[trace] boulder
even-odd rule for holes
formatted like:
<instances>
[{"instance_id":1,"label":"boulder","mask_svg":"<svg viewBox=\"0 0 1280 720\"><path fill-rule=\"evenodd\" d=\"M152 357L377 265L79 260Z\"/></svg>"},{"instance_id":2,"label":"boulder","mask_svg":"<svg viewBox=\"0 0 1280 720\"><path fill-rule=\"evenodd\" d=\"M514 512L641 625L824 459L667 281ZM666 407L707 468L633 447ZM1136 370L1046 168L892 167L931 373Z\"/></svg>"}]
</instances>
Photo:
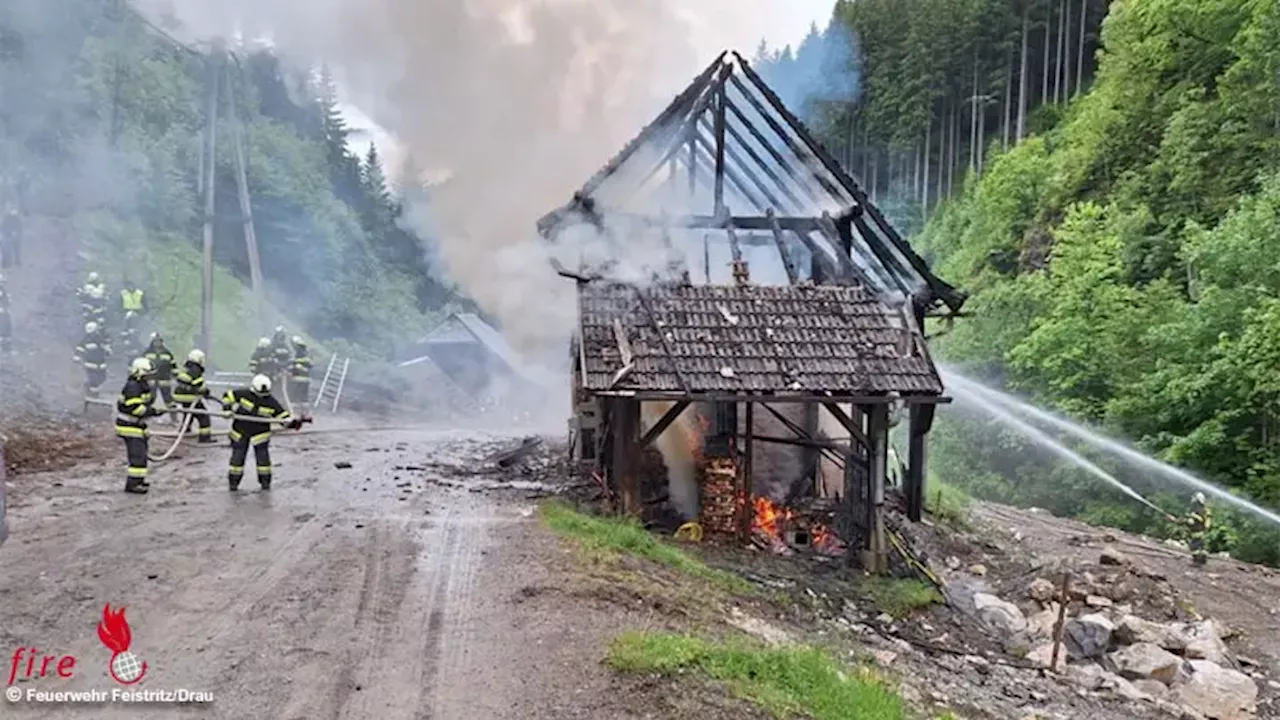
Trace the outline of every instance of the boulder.
<instances>
[{"instance_id":1,"label":"boulder","mask_svg":"<svg viewBox=\"0 0 1280 720\"><path fill-rule=\"evenodd\" d=\"M1171 652L1182 653L1187 647L1187 637L1181 629L1175 626L1157 623L1132 615L1126 615L1117 623L1114 635L1117 642L1126 645L1141 643L1153 644Z\"/></svg>"},{"instance_id":2,"label":"boulder","mask_svg":"<svg viewBox=\"0 0 1280 720\"><path fill-rule=\"evenodd\" d=\"M1152 643L1139 643L1122 648L1108 656L1119 675L1129 680L1150 679L1169 685L1177 678L1183 661L1177 656Z\"/></svg>"},{"instance_id":3,"label":"boulder","mask_svg":"<svg viewBox=\"0 0 1280 720\"><path fill-rule=\"evenodd\" d=\"M1053 632L1057 622L1059 611L1059 604L1051 602L1045 609L1029 617L1027 632L1031 638L1048 638L1053 636Z\"/></svg>"},{"instance_id":4,"label":"boulder","mask_svg":"<svg viewBox=\"0 0 1280 720\"><path fill-rule=\"evenodd\" d=\"M1030 598L1039 602L1047 602L1054 598L1057 594L1057 589L1051 581L1043 578L1037 578L1028 585L1027 593Z\"/></svg>"},{"instance_id":5,"label":"boulder","mask_svg":"<svg viewBox=\"0 0 1280 720\"><path fill-rule=\"evenodd\" d=\"M1065 623L1063 635L1063 644L1072 659L1098 658L1103 656L1110 646L1114 626L1105 616L1098 614L1090 614L1069 620Z\"/></svg>"},{"instance_id":6,"label":"boulder","mask_svg":"<svg viewBox=\"0 0 1280 720\"><path fill-rule=\"evenodd\" d=\"M1246 720L1253 717L1258 691L1256 683L1246 675L1237 671L1220 667L1206 660L1191 660L1192 672L1189 680L1175 691L1175 696L1178 701L1200 713L1211 720Z\"/></svg>"},{"instance_id":7,"label":"boulder","mask_svg":"<svg viewBox=\"0 0 1280 720\"><path fill-rule=\"evenodd\" d=\"M1058 659L1056 665L1052 665L1054 643L1050 642L1039 645L1028 652L1025 659L1035 664L1040 667L1061 671L1066 664L1068 654L1064 648L1060 648Z\"/></svg>"},{"instance_id":8,"label":"boulder","mask_svg":"<svg viewBox=\"0 0 1280 720\"><path fill-rule=\"evenodd\" d=\"M974 598L975 607L982 622L992 629L1007 635L1015 635L1027 631L1027 620L1018 607L993 595L982 593L975 593Z\"/></svg>"},{"instance_id":9,"label":"boulder","mask_svg":"<svg viewBox=\"0 0 1280 720\"><path fill-rule=\"evenodd\" d=\"M1121 566L1128 564L1128 558L1117 550L1109 547L1103 550L1099 558L1100 565Z\"/></svg>"},{"instance_id":10,"label":"boulder","mask_svg":"<svg viewBox=\"0 0 1280 720\"><path fill-rule=\"evenodd\" d=\"M1187 626L1185 633L1186 640L1185 655L1191 659L1207 660L1218 665L1230 664L1230 653L1221 638L1224 633L1214 620L1206 620Z\"/></svg>"},{"instance_id":11,"label":"boulder","mask_svg":"<svg viewBox=\"0 0 1280 720\"><path fill-rule=\"evenodd\" d=\"M1137 690L1153 698L1163 698L1168 694L1169 690L1164 684L1156 680L1148 679L1140 679L1132 681L1132 684Z\"/></svg>"}]
</instances>

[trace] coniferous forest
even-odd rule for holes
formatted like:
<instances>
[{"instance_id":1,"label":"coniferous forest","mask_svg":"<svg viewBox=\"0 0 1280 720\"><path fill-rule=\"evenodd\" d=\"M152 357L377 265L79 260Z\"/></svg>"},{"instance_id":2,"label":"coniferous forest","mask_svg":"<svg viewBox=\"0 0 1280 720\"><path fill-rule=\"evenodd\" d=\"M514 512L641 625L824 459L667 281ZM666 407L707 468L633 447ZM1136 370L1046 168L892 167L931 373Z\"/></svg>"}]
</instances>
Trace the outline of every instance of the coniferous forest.
<instances>
[{"instance_id":1,"label":"coniferous forest","mask_svg":"<svg viewBox=\"0 0 1280 720\"><path fill-rule=\"evenodd\" d=\"M762 48L757 57L774 83L803 71L833 41L859 49L846 60L858 73L858 93L834 100L809 93L802 111L944 277L971 292L967 316L937 329L934 354L978 379L1085 422L1272 508L1280 507L1280 87L1280 4L1273 0L907 0L841 0L826 31L813 33L795 50ZM981 417L950 411L934 430L932 480L989 499L1039 507L1158 536L1172 531L1164 519L1069 466L1040 457L1026 440ZM1249 560L1280 563L1280 533L1221 505L1211 544ZM1083 448L1087 456L1175 514L1183 511L1191 492Z\"/></svg>"}]
</instances>

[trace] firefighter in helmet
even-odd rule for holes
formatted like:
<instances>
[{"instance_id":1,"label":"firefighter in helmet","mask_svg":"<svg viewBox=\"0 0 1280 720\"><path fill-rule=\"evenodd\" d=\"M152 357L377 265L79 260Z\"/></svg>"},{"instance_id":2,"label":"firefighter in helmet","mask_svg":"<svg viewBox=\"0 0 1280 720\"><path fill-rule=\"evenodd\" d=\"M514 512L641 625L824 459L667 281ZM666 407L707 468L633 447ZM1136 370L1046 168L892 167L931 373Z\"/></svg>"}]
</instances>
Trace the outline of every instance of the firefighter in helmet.
<instances>
[{"instance_id":1,"label":"firefighter in helmet","mask_svg":"<svg viewBox=\"0 0 1280 720\"><path fill-rule=\"evenodd\" d=\"M288 411L271 393L272 384L270 378L261 373L253 377L250 387L228 390L221 399L223 409L239 417L233 419L230 434L232 449L228 472L229 491L237 491L244 475L244 463L251 445L255 455L257 479L262 490L269 490L272 482L272 467L269 448L273 425L267 420L290 421L284 425L294 430L300 428L303 422L301 418L293 418Z\"/></svg>"},{"instance_id":2,"label":"firefighter in helmet","mask_svg":"<svg viewBox=\"0 0 1280 720\"><path fill-rule=\"evenodd\" d=\"M124 441L128 466L125 493L145 494L149 490L148 473L148 434L147 419L164 414L153 406L155 394L150 381L154 369L150 360L141 356L132 361L129 370L129 375L117 402L116 434Z\"/></svg>"},{"instance_id":3,"label":"firefighter in helmet","mask_svg":"<svg viewBox=\"0 0 1280 720\"><path fill-rule=\"evenodd\" d=\"M85 390L86 397L97 397L100 389L107 379L107 362L111 352L110 345L103 330L97 322L86 322L84 329L84 336L75 349L74 357L75 361L82 364L86 375Z\"/></svg>"}]
</instances>

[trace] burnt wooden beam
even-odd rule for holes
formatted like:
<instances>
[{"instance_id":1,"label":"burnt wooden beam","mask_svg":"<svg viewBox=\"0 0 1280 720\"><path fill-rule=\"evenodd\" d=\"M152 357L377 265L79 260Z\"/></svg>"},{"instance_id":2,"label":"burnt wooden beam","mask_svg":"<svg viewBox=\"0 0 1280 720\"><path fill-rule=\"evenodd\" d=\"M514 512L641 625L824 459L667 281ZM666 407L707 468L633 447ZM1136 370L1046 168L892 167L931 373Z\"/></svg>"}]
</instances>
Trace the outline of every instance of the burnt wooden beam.
<instances>
[{"instance_id":1,"label":"burnt wooden beam","mask_svg":"<svg viewBox=\"0 0 1280 720\"><path fill-rule=\"evenodd\" d=\"M746 540L750 536L754 514L753 502L754 492L754 403L744 403L744 426L746 430L743 440L743 466L742 481L744 505L739 518L741 522L740 535L741 539Z\"/></svg>"},{"instance_id":2,"label":"burnt wooden beam","mask_svg":"<svg viewBox=\"0 0 1280 720\"><path fill-rule=\"evenodd\" d=\"M745 84L735 75L730 76L729 80L753 108L800 162L809 165L809 154L791 138L784 127L776 120L772 116L764 106L750 91ZM854 198L846 199L844 190L821 173L817 172L810 166L809 171L813 179L841 206Z\"/></svg>"},{"instance_id":3,"label":"burnt wooden beam","mask_svg":"<svg viewBox=\"0 0 1280 720\"><path fill-rule=\"evenodd\" d=\"M750 165L746 163L732 146L726 145L724 149L729 163L739 168L741 173L747 178L766 200L769 208L777 208L782 207L782 203L774 193L755 173L751 172ZM699 122L699 127L703 130L708 130L706 119ZM792 206L796 209L803 209L803 205L797 202ZM748 147L748 152L754 152ZM731 125L728 129L732 131ZM713 133L715 129L710 129ZM783 190L787 190L784 185Z\"/></svg>"},{"instance_id":4,"label":"burnt wooden beam","mask_svg":"<svg viewBox=\"0 0 1280 720\"><path fill-rule=\"evenodd\" d=\"M678 164L678 158L682 150L689 145L688 134L697 130L699 118L703 117L717 97L718 91L723 87L724 79L716 77L693 102L690 110L681 125L670 130L665 141L670 144L658 162L635 184L632 194L646 186L665 165ZM696 182L691 178L688 187L691 195L696 189ZM631 196L622 199L623 205Z\"/></svg>"},{"instance_id":5,"label":"burnt wooden beam","mask_svg":"<svg viewBox=\"0 0 1280 720\"><path fill-rule=\"evenodd\" d=\"M769 223L771 232L790 284L795 285L798 281L798 272L786 244L782 229L773 209L769 207L766 211L766 219Z\"/></svg>"},{"instance_id":6,"label":"burnt wooden beam","mask_svg":"<svg viewBox=\"0 0 1280 720\"><path fill-rule=\"evenodd\" d=\"M740 132L731 124L727 124L728 133L756 165L777 187L792 203L794 209L803 211L807 206L792 190L791 188L755 150ZM735 106L731 100L727 100L729 111L741 120L744 116L740 109ZM781 208L780 204L776 206Z\"/></svg>"},{"instance_id":7,"label":"burnt wooden beam","mask_svg":"<svg viewBox=\"0 0 1280 720\"><path fill-rule=\"evenodd\" d=\"M878 395L844 394L837 392L810 391L806 392L774 391L769 392L693 390L656 390L634 389L605 390L584 388L589 395L605 398L631 398L648 401L674 401L690 399L696 402L754 402L767 404L774 403L820 403L829 402L865 405L878 405L901 401L905 405L935 405L952 403L952 397L933 395L905 395L895 398Z\"/></svg>"},{"instance_id":8,"label":"burnt wooden beam","mask_svg":"<svg viewBox=\"0 0 1280 720\"><path fill-rule=\"evenodd\" d=\"M739 437L745 439L749 438L760 442L798 447L815 450L830 450L846 455L848 448L834 442L801 438L789 438L751 433L739 433Z\"/></svg>"},{"instance_id":9,"label":"burnt wooden beam","mask_svg":"<svg viewBox=\"0 0 1280 720\"><path fill-rule=\"evenodd\" d=\"M856 228L859 236L887 271L891 274L902 284L901 279L905 277L915 277L927 283L927 277L919 274L913 266L903 264L903 256L882 241L861 215L848 216L848 229L852 238L852 229ZM904 292L914 293L915 289L904 287Z\"/></svg>"},{"instance_id":10,"label":"burnt wooden beam","mask_svg":"<svg viewBox=\"0 0 1280 720\"><path fill-rule=\"evenodd\" d=\"M861 276L862 274L853 261L850 254L841 252L840 241L834 225L828 212L824 211L818 223L818 233L827 241L834 253L842 275L852 278Z\"/></svg>"},{"instance_id":11,"label":"burnt wooden beam","mask_svg":"<svg viewBox=\"0 0 1280 720\"><path fill-rule=\"evenodd\" d=\"M909 409L908 430L908 460L904 491L908 519L918 523L922 518L926 502L927 488L927 435L932 425L935 409L931 406L914 406Z\"/></svg>"},{"instance_id":12,"label":"burnt wooden beam","mask_svg":"<svg viewBox=\"0 0 1280 720\"><path fill-rule=\"evenodd\" d=\"M724 82L733 67L729 65L723 65L720 72L719 83L714 104L715 123L714 160L714 214L717 216L728 215L724 201L724 188L726 167L725 140L726 111L725 106L725 87Z\"/></svg>"},{"instance_id":13,"label":"burnt wooden beam","mask_svg":"<svg viewBox=\"0 0 1280 720\"><path fill-rule=\"evenodd\" d=\"M873 221L908 260L929 286L931 290L951 308L958 311L968 296L934 275L922 258L916 254L869 199L866 193L813 136L799 119L792 114L781 100L749 65L741 55L734 51L734 57L746 76L783 118L801 140L809 146L819 161L853 199L862 206Z\"/></svg>"},{"instance_id":14,"label":"burnt wooden beam","mask_svg":"<svg viewBox=\"0 0 1280 720\"><path fill-rule=\"evenodd\" d=\"M797 200L797 207L819 206L823 204L822 198L814 192L811 187L796 170L792 165L755 126L738 106L731 101L727 107L732 115L746 128L748 132L774 161L778 168L782 170L791 181L790 185L783 182L773 171L768 172L782 188L793 187L801 189L809 199L807 203ZM768 164L761 161L761 167L769 168Z\"/></svg>"},{"instance_id":15,"label":"burnt wooden beam","mask_svg":"<svg viewBox=\"0 0 1280 720\"><path fill-rule=\"evenodd\" d=\"M726 178L731 184L734 191L759 211L763 210L768 204L758 196L751 192L746 183L737 172L735 168L726 166L722 168L720 180L723 194L723 182ZM698 147L705 152L699 154L699 158L709 166L708 170L715 178L714 142L703 137L701 133L695 131ZM714 217L726 218L725 223L732 223L727 208L718 208L715 213Z\"/></svg>"},{"instance_id":16,"label":"burnt wooden beam","mask_svg":"<svg viewBox=\"0 0 1280 720\"><path fill-rule=\"evenodd\" d=\"M652 427L648 429L640 439L639 444L642 449L650 445L677 420L682 413L692 402L688 400L680 400L675 403Z\"/></svg>"},{"instance_id":17,"label":"burnt wooden beam","mask_svg":"<svg viewBox=\"0 0 1280 720\"><path fill-rule=\"evenodd\" d=\"M824 402L822 404L851 436L860 444L864 447L870 448L868 437L851 417L843 411L839 404L832 402Z\"/></svg>"},{"instance_id":18,"label":"burnt wooden beam","mask_svg":"<svg viewBox=\"0 0 1280 720\"><path fill-rule=\"evenodd\" d=\"M621 512L626 515L636 515L640 511L638 465L639 450L640 402L632 399L615 399L612 414L613 447L611 469L615 477L614 485L621 499Z\"/></svg>"},{"instance_id":19,"label":"burnt wooden beam","mask_svg":"<svg viewBox=\"0 0 1280 720\"><path fill-rule=\"evenodd\" d=\"M742 247L732 225L732 223L726 230L731 252L731 257L734 262L742 262L743 258Z\"/></svg>"},{"instance_id":20,"label":"burnt wooden beam","mask_svg":"<svg viewBox=\"0 0 1280 720\"><path fill-rule=\"evenodd\" d=\"M695 78L692 84L676 97L651 123L641 130L639 134L628 143L618 155L613 158L584 184L581 191L583 195L589 195L644 145L651 140L652 136L683 111L686 106L691 105L715 75L718 68L723 67L726 53L722 53Z\"/></svg>"}]
</instances>

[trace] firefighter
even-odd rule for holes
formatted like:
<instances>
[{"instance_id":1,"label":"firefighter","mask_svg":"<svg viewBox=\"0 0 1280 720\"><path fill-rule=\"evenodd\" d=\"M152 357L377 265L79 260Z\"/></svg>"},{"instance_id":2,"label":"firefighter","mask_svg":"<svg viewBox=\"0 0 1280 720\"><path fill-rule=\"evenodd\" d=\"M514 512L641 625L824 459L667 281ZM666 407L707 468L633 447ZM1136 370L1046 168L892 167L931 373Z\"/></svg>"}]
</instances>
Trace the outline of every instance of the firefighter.
<instances>
[{"instance_id":1,"label":"firefighter","mask_svg":"<svg viewBox=\"0 0 1280 720\"><path fill-rule=\"evenodd\" d=\"M173 404L172 382L174 363L174 357L172 353L165 345L163 339L159 333L151 333L150 342L143 356L150 361L153 367L154 375L154 383L164 400L166 408L171 408Z\"/></svg>"},{"instance_id":2,"label":"firefighter","mask_svg":"<svg viewBox=\"0 0 1280 720\"><path fill-rule=\"evenodd\" d=\"M87 275L85 284L77 289L77 297L83 304L88 294L90 288L96 287L101 288L105 297L105 286L102 282L98 272L91 272Z\"/></svg>"},{"instance_id":3,"label":"firefighter","mask_svg":"<svg viewBox=\"0 0 1280 720\"><path fill-rule=\"evenodd\" d=\"M274 379L282 379L289 376L293 358L293 351L284 326L277 326L270 341L273 358L273 367L276 374L268 375Z\"/></svg>"},{"instance_id":4,"label":"firefighter","mask_svg":"<svg viewBox=\"0 0 1280 720\"><path fill-rule=\"evenodd\" d=\"M129 370L129 377L124 386L117 402L116 434L124 441L128 465L125 493L145 494L150 486L147 480L148 466L148 438L147 419L164 414L161 410L156 409L153 404L155 397L150 378L154 370L150 360L143 357L132 360Z\"/></svg>"},{"instance_id":5,"label":"firefighter","mask_svg":"<svg viewBox=\"0 0 1280 720\"><path fill-rule=\"evenodd\" d=\"M172 398L183 408L205 409L204 399L211 397L211 392L208 388L204 377L206 356L204 352L198 349L192 349L188 355L184 366L176 373L176 383ZM193 415L198 427L198 442L202 444L214 443L209 416L201 414Z\"/></svg>"},{"instance_id":6,"label":"firefighter","mask_svg":"<svg viewBox=\"0 0 1280 720\"><path fill-rule=\"evenodd\" d=\"M86 323L92 322L105 330L105 301L104 290L100 285L86 284L82 289L81 305L83 318Z\"/></svg>"},{"instance_id":7,"label":"firefighter","mask_svg":"<svg viewBox=\"0 0 1280 720\"><path fill-rule=\"evenodd\" d=\"M10 207L0 224L0 267L8 268L20 266L23 225L22 218L17 208Z\"/></svg>"},{"instance_id":8,"label":"firefighter","mask_svg":"<svg viewBox=\"0 0 1280 720\"><path fill-rule=\"evenodd\" d=\"M148 304L144 291L131 281L127 276L120 291L120 309L122 314L132 312L138 315L144 315L148 309Z\"/></svg>"},{"instance_id":9,"label":"firefighter","mask_svg":"<svg viewBox=\"0 0 1280 720\"><path fill-rule=\"evenodd\" d=\"M13 353L12 336L12 323L10 299L6 287L4 275L0 275L0 353Z\"/></svg>"},{"instance_id":10,"label":"firefighter","mask_svg":"<svg viewBox=\"0 0 1280 720\"><path fill-rule=\"evenodd\" d=\"M312 368L312 362L305 340L300 336L294 336L292 340L293 350L293 358L290 368L290 380L288 388L288 396L291 402L306 406L309 401L310 376Z\"/></svg>"},{"instance_id":11,"label":"firefighter","mask_svg":"<svg viewBox=\"0 0 1280 720\"><path fill-rule=\"evenodd\" d=\"M262 490L270 490L272 475L269 444L272 428L270 423L250 420L234 419L231 426L230 435L232 450L228 473L229 491L237 491L244 474L244 465L249 447L253 447L256 464L256 475ZM292 418L290 414L271 393L271 379L261 372L252 379L250 387L230 390L221 399L223 409L237 415L259 417L265 419L292 420L284 426L298 430L303 422L301 418Z\"/></svg>"},{"instance_id":12,"label":"firefighter","mask_svg":"<svg viewBox=\"0 0 1280 720\"><path fill-rule=\"evenodd\" d=\"M101 386L105 383L107 375L107 361L111 354L111 349L105 334L96 322L87 322L84 328L85 334L81 342L75 349L74 359L83 365L86 374L85 393L86 397L98 397Z\"/></svg>"},{"instance_id":13,"label":"firefighter","mask_svg":"<svg viewBox=\"0 0 1280 720\"><path fill-rule=\"evenodd\" d=\"M249 369L251 373L258 374L264 374L269 376L273 373L274 356L270 339L266 337L261 337L249 361Z\"/></svg>"},{"instance_id":14,"label":"firefighter","mask_svg":"<svg viewBox=\"0 0 1280 720\"><path fill-rule=\"evenodd\" d=\"M1211 512L1206 503L1206 499L1203 493L1197 492L1193 497L1189 510L1183 521L1188 532L1188 544L1191 551L1193 564L1198 565L1206 565L1207 558L1206 536L1211 527Z\"/></svg>"},{"instance_id":15,"label":"firefighter","mask_svg":"<svg viewBox=\"0 0 1280 720\"><path fill-rule=\"evenodd\" d=\"M120 336L121 352L123 356L131 358L142 354L143 350L140 343L139 334L139 320L137 314L131 310L124 314Z\"/></svg>"}]
</instances>

